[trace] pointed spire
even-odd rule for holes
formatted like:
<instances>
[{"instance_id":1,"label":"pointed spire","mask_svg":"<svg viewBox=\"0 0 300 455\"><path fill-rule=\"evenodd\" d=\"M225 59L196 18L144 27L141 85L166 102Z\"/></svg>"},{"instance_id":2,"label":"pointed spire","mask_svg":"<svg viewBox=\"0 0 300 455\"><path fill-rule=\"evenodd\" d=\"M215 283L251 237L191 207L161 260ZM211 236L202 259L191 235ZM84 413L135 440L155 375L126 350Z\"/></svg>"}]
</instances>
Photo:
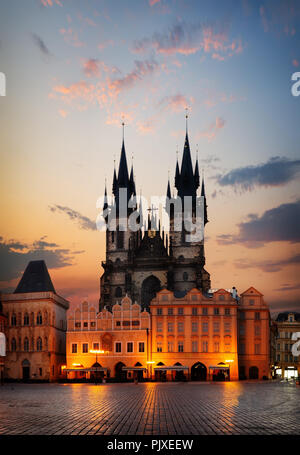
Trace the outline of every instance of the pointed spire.
<instances>
[{"instance_id":1,"label":"pointed spire","mask_svg":"<svg viewBox=\"0 0 300 455\"><path fill-rule=\"evenodd\" d=\"M180 197L189 196L195 196L196 194L195 190L194 177L190 148L188 135L187 122L188 117L186 113L186 134L184 147L181 167L180 174L180 182L178 193Z\"/></svg>"},{"instance_id":2,"label":"pointed spire","mask_svg":"<svg viewBox=\"0 0 300 455\"><path fill-rule=\"evenodd\" d=\"M178 159L178 150L176 151L177 157L176 163L175 180L175 186L179 191L180 181L180 173Z\"/></svg>"},{"instance_id":3,"label":"pointed spire","mask_svg":"<svg viewBox=\"0 0 300 455\"><path fill-rule=\"evenodd\" d=\"M167 198L171 199L171 195L170 182L168 178L167 193Z\"/></svg>"},{"instance_id":4,"label":"pointed spire","mask_svg":"<svg viewBox=\"0 0 300 455\"><path fill-rule=\"evenodd\" d=\"M205 197L204 198L204 225L206 225L208 221L207 211L207 207L205 191L204 175L204 171L202 168L202 177L201 192L201 196Z\"/></svg>"},{"instance_id":5,"label":"pointed spire","mask_svg":"<svg viewBox=\"0 0 300 455\"><path fill-rule=\"evenodd\" d=\"M135 197L136 195L136 190L134 178L133 165L133 155L132 157L132 163L130 175L129 181L130 183L130 187L131 195L132 193Z\"/></svg>"},{"instance_id":6,"label":"pointed spire","mask_svg":"<svg viewBox=\"0 0 300 455\"><path fill-rule=\"evenodd\" d=\"M198 156L198 151L197 149L197 154L195 167L194 176L194 180L196 189L199 188L200 182L199 173Z\"/></svg>"},{"instance_id":7,"label":"pointed spire","mask_svg":"<svg viewBox=\"0 0 300 455\"><path fill-rule=\"evenodd\" d=\"M122 123L123 131L123 136L121 152L118 175L118 183L119 187L128 187L129 178L128 173L127 161L126 156L124 141L124 122Z\"/></svg>"},{"instance_id":8,"label":"pointed spire","mask_svg":"<svg viewBox=\"0 0 300 455\"><path fill-rule=\"evenodd\" d=\"M103 211L107 210L108 206L107 195L107 187L106 178L105 181L105 189L104 196Z\"/></svg>"},{"instance_id":9,"label":"pointed spire","mask_svg":"<svg viewBox=\"0 0 300 455\"><path fill-rule=\"evenodd\" d=\"M114 160L114 167L113 182L113 186L112 191L113 189L113 194L116 195L117 189L117 177L116 173L115 158Z\"/></svg>"}]
</instances>

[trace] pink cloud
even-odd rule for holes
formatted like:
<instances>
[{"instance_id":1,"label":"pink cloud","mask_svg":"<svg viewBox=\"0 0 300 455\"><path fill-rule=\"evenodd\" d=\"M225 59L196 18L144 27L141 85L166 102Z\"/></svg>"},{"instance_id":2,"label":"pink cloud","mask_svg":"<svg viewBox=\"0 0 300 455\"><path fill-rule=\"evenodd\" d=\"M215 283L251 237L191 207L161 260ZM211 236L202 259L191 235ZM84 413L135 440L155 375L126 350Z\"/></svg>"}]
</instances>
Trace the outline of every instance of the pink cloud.
<instances>
[{"instance_id":1,"label":"pink cloud","mask_svg":"<svg viewBox=\"0 0 300 455\"><path fill-rule=\"evenodd\" d=\"M63 109L59 109L59 111L58 111L61 117L66 118L68 114L68 112Z\"/></svg>"},{"instance_id":2,"label":"pink cloud","mask_svg":"<svg viewBox=\"0 0 300 455\"><path fill-rule=\"evenodd\" d=\"M78 35L79 34L70 27L67 29L64 28L60 29L60 33L64 36L64 39L66 43L71 45L75 47L83 47L85 44L79 40Z\"/></svg>"},{"instance_id":3,"label":"pink cloud","mask_svg":"<svg viewBox=\"0 0 300 455\"><path fill-rule=\"evenodd\" d=\"M298 67L300 66L300 64L299 60L295 59L294 58L292 62L293 66Z\"/></svg>"},{"instance_id":4,"label":"pink cloud","mask_svg":"<svg viewBox=\"0 0 300 455\"><path fill-rule=\"evenodd\" d=\"M213 58L220 60L231 57L236 54L241 53L243 49L241 40L230 40L227 31L224 27L211 26L198 24L187 24L183 22L173 25L166 33L156 33L150 38L145 38L141 40L135 41L133 51L137 53L144 53L150 48L154 48L156 53L170 56L180 54L187 56L201 51L205 54L212 54Z\"/></svg>"},{"instance_id":5,"label":"pink cloud","mask_svg":"<svg viewBox=\"0 0 300 455\"><path fill-rule=\"evenodd\" d=\"M173 112L177 112L184 111L184 109L191 106L194 102L194 98L192 97L188 98L181 94L176 94L178 95L164 97L160 102L159 104L166 107L165 108L165 109L169 109Z\"/></svg>"},{"instance_id":6,"label":"pink cloud","mask_svg":"<svg viewBox=\"0 0 300 455\"><path fill-rule=\"evenodd\" d=\"M225 121L224 119L220 117L216 117L215 121L211 123L207 129L196 135L200 138L205 138L210 142L215 138L219 130L220 130L224 127L225 123Z\"/></svg>"},{"instance_id":7,"label":"pink cloud","mask_svg":"<svg viewBox=\"0 0 300 455\"><path fill-rule=\"evenodd\" d=\"M63 6L61 2L62 1L56 0L40 0L40 2L43 6L48 7L48 6L52 7L54 3L62 7Z\"/></svg>"},{"instance_id":8,"label":"pink cloud","mask_svg":"<svg viewBox=\"0 0 300 455\"><path fill-rule=\"evenodd\" d=\"M160 0L149 0L149 4L150 6L154 6L155 4L160 2Z\"/></svg>"}]
</instances>

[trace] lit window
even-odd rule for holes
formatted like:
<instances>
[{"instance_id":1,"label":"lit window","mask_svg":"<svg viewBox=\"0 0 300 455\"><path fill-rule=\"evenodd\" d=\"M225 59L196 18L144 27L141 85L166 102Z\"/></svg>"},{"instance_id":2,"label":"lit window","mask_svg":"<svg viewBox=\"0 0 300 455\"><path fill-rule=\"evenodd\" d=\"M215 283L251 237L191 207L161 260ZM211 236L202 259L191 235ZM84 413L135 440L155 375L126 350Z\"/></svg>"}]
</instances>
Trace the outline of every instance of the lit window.
<instances>
[{"instance_id":1,"label":"lit window","mask_svg":"<svg viewBox=\"0 0 300 455\"><path fill-rule=\"evenodd\" d=\"M42 339L39 337L37 340L37 351L42 351Z\"/></svg>"},{"instance_id":2,"label":"lit window","mask_svg":"<svg viewBox=\"0 0 300 455\"><path fill-rule=\"evenodd\" d=\"M198 331L198 323L196 322L192 322L192 331L193 333L197 333Z\"/></svg>"},{"instance_id":3,"label":"lit window","mask_svg":"<svg viewBox=\"0 0 300 455\"><path fill-rule=\"evenodd\" d=\"M184 332L184 326L183 322L178 322L178 332Z\"/></svg>"},{"instance_id":4,"label":"lit window","mask_svg":"<svg viewBox=\"0 0 300 455\"><path fill-rule=\"evenodd\" d=\"M172 323L168 323L168 332L173 332L174 330L174 324Z\"/></svg>"},{"instance_id":5,"label":"lit window","mask_svg":"<svg viewBox=\"0 0 300 455\"><path fill-rule=\"evenodd\" d=\"M192 352L198 352L198 342L196 341L192 341Z\"/></svg>"},{"instance_id":6,"label":"lit window","mask_svg":"<svg viewBox=\"0 0 300 455\"><path fill-rule=\"evenodd\" d=\"M174 350L174 346L173 342L168 342L168 352L173 352Z\"/></svg>"},{"instance_id":7,"label":"lit window","mask_svg":"<svg viewBox=\"0 0 300 455\"><path fill-rule=\"evenodd\" d=\"M208 324L209 323L206 322L202 323L202 331L203 333L207 333L208 331Z\"/></svg>"},{"instance_id":8,"label":"lit window","mask_svg":"<svg viewBox=\"0 0 300 455\"><path fill-rule=\"evenodd\" d=\"M184 352L184 345L182 341L179 341L178 344L178 352Z\"/></svg>"},{"instance_id":9,"label":"lit window","mask_svg":"<svg viewBox=\"0 0 300 455\"><path fill-rule=\"evenodd\" d=\"M163 329L162 325L162 322L157 322L157 332L162 332L162 327Z\"/></svg>"}]
</instances>

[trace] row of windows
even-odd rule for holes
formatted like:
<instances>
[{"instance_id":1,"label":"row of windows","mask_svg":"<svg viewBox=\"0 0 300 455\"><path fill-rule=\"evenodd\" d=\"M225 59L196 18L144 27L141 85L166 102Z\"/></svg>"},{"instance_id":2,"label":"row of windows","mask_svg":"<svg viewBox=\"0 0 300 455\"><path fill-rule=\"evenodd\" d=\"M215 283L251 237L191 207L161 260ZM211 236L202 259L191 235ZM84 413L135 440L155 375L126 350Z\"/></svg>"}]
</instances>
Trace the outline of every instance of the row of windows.
<instances>
[{"instance_id":1,"label":"row of windows","mask_svg":"<svg viewBox=\"0 0 300 455\"><path fill-rule=\"evenodd\" d=\"M196 307L192 307L192 315L195 316L199 315L198 308ZM173 315L175 314L174 309L175 308L167 308L167 314L169 315ZM201 314L204 315L208 315L208 308L203 306ZM180 315L184 315L184 308L180 307L177 310L177 314ZM163 308L157 308L156 314L159 315L163 315L164 313ZM218 308L214 308L214 310L213 314L216 315L220 315L220 309ZM230 315L231 313L230 308L225 308L225 315Z\"/></svg>"},{"instance_id":2,"label":"row of windows","mask_svg":"<svg viewBox=\"0 0 300 455\"><path fill-rule=\"evenodd\" d=\"M132 342L127 342L126 345L126 351L127 353L131 353L135 352L134 347L134 343ZM115 342L115 348L114 352L117 353L121 353L122 351L122 342ZM140 353L144 353L145 351L145 343L143 342L138 342L138 346L137 346L139 354ZM89 344L87 343L82 343L81 348L81 352L84 353L88 353L89 351ZM71 347L71 350L73 354L78 353L78 345L77 343L73 343ZM93 350L99 350L99 343L93 343Z\"/></svg>"},{"instance_id":3,"label":"row of windows","mask_svg":"<svg viewBox=\"0 0 300 455\"><path fill-rule=\"evenodd\" d=\"M242 323L239 327L239 334L240 336L244 336L246 332L246 326L243 324ZM261 329L260 325L255 325L254 328L254 332L255 336L260 336L261 334Z\"/></svg>"},{"instance_id":4,"label":"row of windows","mask_svg":"<svg viewBox=\"0 0 300 455\"><path fill-rule=\"evenodd\" d=\"M280 360L287 362L296 362L298 361L298 357L293 357L293 355L291 354L277 354L276 358L278 362L279 361L282 361ZM300 359L299 357L299 361L300 363Z\"/></svg>"},{"instance_id":5,"label":"row of windows","mask_svg":"<svg viewBox=\"0 0 300 455\"><path fill-rule=\"evenodd\" d=\"M131 320L127 320L119 321L121 320L116 320L115 322L115 326L118 327L122 327L120 326L127 327L131 327L129 326L136 327L140 326L140 322L139 320L135 320L129 321ZM84 329L89 327L89 323L86 321L84 321L82 325L81 322L75 322L75 328L79 328L83 327ZM96 327L96 323L97 322L93 321L91 322L90 323L90 328L94 328Z\"/></svg>"},{"instance_id":6,"label":"row of windows","mask_svg":"<svg viewBox=\"0 0 300 455\"><path fill-rule=\"evenodd\" d=\"M278 351L283 350L288 352L292 352L291 351L293 344L290 344L286 343L282 345L282 349L281 350L281 345L279 342L277 345L277 349Z\"/></svg>"},{"instance_id":7,"label":"row of windows","mask_svg":"<svg viewBox=\"0 0 300 455\"><path fill-rule=\"evenodd\" d=\"M193 322L192 321L191 326L192 333L198 333L199 329L199 325L198 322ZM231 331L231 323L225 321L224 326L224 332L226 333L230 333ZM178 322L177 325L177 329L178 333L183 333L184 331L184 322ZM207 322L203 322L202 325L202 333L208 333L209 329L209 323ZM220 331L220 323L218 322L214 322L213 325L213 332L215 333L219 333ZM174 323L168 321L167 326L167 331L170 333L174 332ZM161 322L157 322L157 332L163 332L163 323Z\"/></svg>"},{"instance_id":8,"label":"row of windows","mask_svg":"<svg viewBox=\"0 0 300 455\"><path fill-rule=\"evenodd\" d=\"M169 301L169 295L162 295L160 298L161 301ZM197 301L199 296L199 294L192 294L191 299L193 301ZM218 298L219 301L224 301L226 300L225 295L219 295ZM188 276L187 272L184 272L183 275L183 279L184 281L188 280ZM172 299L173 299L172 295L171 298ZM254 300L253 303L254 305Z\"/></svg>"},{"instance_id":9,"label":"row of windows","mask_svg":"<svg viewBox=\"0 0 300 455\"><path fill-rule=\"evenodd\" d=\"M254 353L257 354L261 354L261 344L259 343L255 343L254 346ZM240 343L239 346L239 353L242 354L246 354L246 347L244 343Z\"/></svg>"},{"instance_id":10,"label":"row of windows","mask_svg":"<svg viewBox=\"0 0 300 455\"><path fill-rule=\"evenodd\" d=\"M239 314L239 318L242 320L246 319L246 312L244 311L240 311ZM254 314L254 318L255 320L259 320L261 319L260 314L260 312L255 312Z\"/></svg>"},{"instance_id":11,"label":"row of windows","mask_svg":"<svg viewBox=\"0 0 300 455\"><path fill-rule=\"evenodd\" d=\"M192 352L199 352L199 345L198 341L192 341ZM183 341L179 341L176 346L177 348L177 352L184 352L184 343ZM202 351L200 352L209 352L209 345L207 341L203 341L201 347L202 347ZM167 348L168 352L175 352L174 350L175 344L174 342L168 342ZM213 352L220 352L220 343L216 341L213 345ZM224 352L230 352L231 350L231 345L230 343L226 343L225 345L224 343ZM163 346L162 342L158 342L157 345L157 352L163 352Z\"/></svg>"},{"instance_id":12,"label":"row of windows","mask_svg":"<svg viewBox=\"0 0 300 455\"><path fill-rule=\"evenodd\" d=\"M37 338L36 343L35 343L33 338L31 341L31 346L27 337L25 337L23 343L23 350L26 352L30 351L28 350L34 351L36 348L36 351L42 351L43 349L43 344L42 339L41 337ZM17 342L15 338L12 338L10 345L11 347L11 352L16 352L17 350ZM44 342L44 349L47 350L48 348L48 341L47 337L45 337ZM22 349L21 342L20 338L19 341L19 349Z\"/></svg>"},{"instance_id":13,"label":"row of windows","mask_svg":"<svg viewBox=\"0 0 300 455\"><path fill-rule=\"evenodd\" d=\"M29 326L30 324L30 318L28 313L25 313L23 319L23 325L25 326ZM39 312L36 317L36 324L38 325L42 325L43 321L42 313L40 312ZM15 313L13 313L11 317L11 326L16 326L17 324L17 317ZM34 321L34 316L32 312L32 325Z\"/></svg>"}]
</instances>

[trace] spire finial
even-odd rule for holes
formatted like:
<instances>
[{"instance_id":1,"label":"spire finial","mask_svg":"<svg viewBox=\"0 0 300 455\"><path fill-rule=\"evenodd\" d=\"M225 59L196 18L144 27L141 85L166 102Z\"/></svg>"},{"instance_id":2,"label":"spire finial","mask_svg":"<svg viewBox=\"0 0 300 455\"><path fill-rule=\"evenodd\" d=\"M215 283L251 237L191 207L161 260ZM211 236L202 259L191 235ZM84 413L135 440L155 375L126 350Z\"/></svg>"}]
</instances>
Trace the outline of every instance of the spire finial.
<instances>
[{"instance_id":1,"label":"spire finial","mask_svg":"<svg viewBox=\"0 0 300 455\"><path fill-rule=\"evenodd\" d=\"M124 141L124 128L125 124L124 119L124 115L122 115L122 133L123 143Z\"/></svg>"},{"instance_id":2,"label":"spire finial","mask_svg":"<svg viewBox=\"0 0 300 455\"><path fill-rule=\"evenodd\" d=\"M188 107L185 108L186 114L185 116L186 120L186 135L188 131Z\"/></svg>"}]
</instances>

